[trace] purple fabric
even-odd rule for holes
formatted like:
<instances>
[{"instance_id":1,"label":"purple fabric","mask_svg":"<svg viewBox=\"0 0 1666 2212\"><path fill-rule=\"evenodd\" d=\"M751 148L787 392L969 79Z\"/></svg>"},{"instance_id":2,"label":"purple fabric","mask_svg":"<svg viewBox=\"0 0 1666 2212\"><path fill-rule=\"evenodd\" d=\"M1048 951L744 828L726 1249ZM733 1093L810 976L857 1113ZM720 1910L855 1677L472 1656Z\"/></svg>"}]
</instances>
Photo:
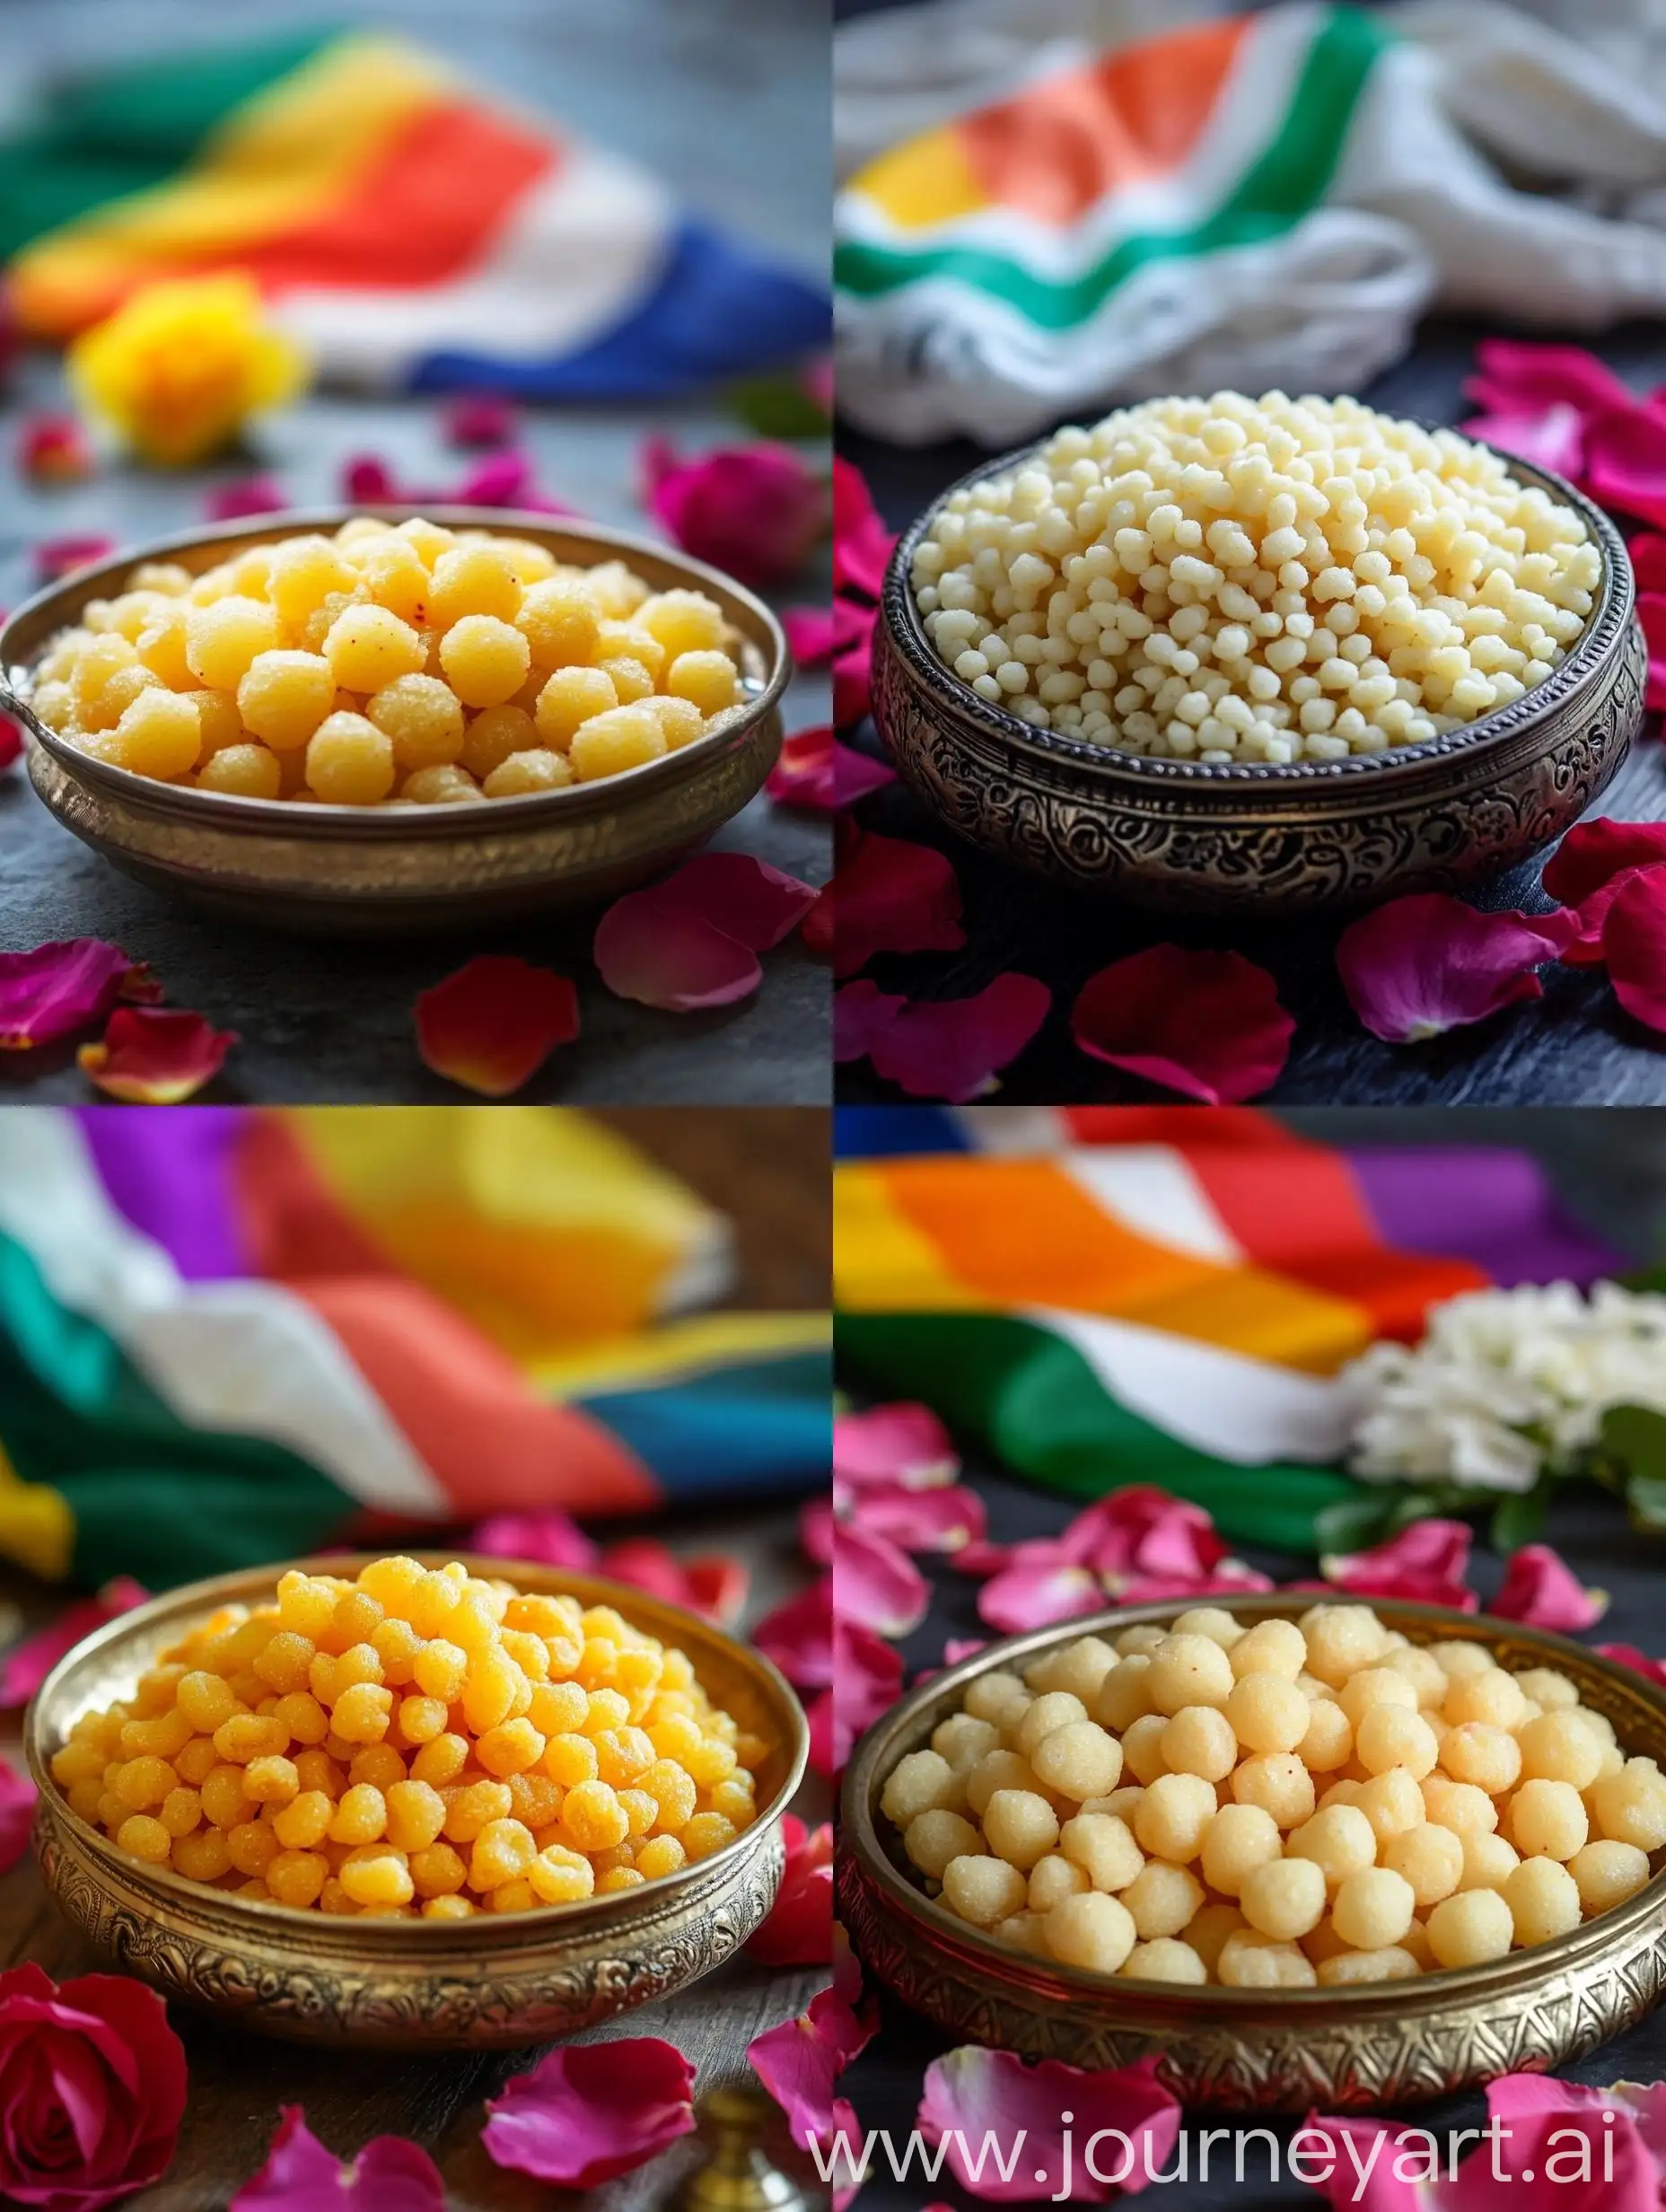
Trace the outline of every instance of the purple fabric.
<instances>
[{"instance_id":1,"label":"purple fabric","mask_svg":"<svg viewBox=\"0 0 1666 2212\"><path fill-rule=\"evenodd\" d=\"M1468 1147L1349 1149L1345 1153L1384 1241L1412 1251L1472 1261L1500 1286L1568 1279L1582 1286L1625 1269L1626 1259L1564 1210L1538 1163L1525 1154L1508 1150Z\"/></svg>"},{"instance_id":2,"label":"purple fabric","mask_svg":"<svg viewBox=\"0 0 1666 2212\"><path fill-rule=\"evenodd\" d=\"M77 1109L78 1126L111 1201L133 1225L166 1249L186 1280L202 1281L241 1277L252 1271L237 1227L231 1159L243 1126L244 1110L182 1106L162 1109L110 1105Z\"/></svg>"}]
</instances>

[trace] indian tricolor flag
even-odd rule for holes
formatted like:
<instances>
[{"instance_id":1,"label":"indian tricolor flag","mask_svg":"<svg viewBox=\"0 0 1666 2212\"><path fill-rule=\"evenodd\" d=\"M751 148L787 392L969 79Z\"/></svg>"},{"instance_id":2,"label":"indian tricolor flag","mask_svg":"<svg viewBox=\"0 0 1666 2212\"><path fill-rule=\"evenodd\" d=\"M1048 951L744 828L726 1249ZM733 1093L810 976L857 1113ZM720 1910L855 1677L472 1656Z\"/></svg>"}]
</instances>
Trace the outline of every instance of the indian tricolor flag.
<instances>
[{"instance_id":1,"label":"indian tricolor flag","mask_svg":"<svg viewBox=\"0 0 1666 2212\"><path fill-rule=\"evenodd\" d=\"M1005 101L957 118L883 154L852 179L837 203L835 273L841 401L881 434L916 440L958 429L1002 443L1095 398L1142 396L1127 383L1143 363L1182 353L1189 341L1237 320L1245 344L1283 320L1273 295L1295 281L1287 246L1333 195L1363 101L1394 41L1360 10L1298 4L1201 24L1040 75Z\"/></svg>"},{"instance_id":2,"label":"indian tricolor flag","mask_svg":"<svg viewBox=\"0 0 1666 2212\"><path fill-rule=\"evenodd\" d=\"M1535 1163L1521 1154L1475 1146L1337 1148L1303 1140L1273 1120L1242 1110L858 1110L841 1112L835 1212L836 1345L842 1374L866 1393L923 1400L1019 1472L1080 1496L1152 1481L1207 1506L1227 1534L1311 1549L1317 1515L1353 1494L1339 1469L1348 1430L1337 1372L1376 1339L1417 1339L1431 1304L1486 1284L1571 1278L1585 1285L1619 1266L1617 1255L1563 1215Z\"/></svg>"},{"instance_id":3,"label":"indian tricolor flag","mask_svg":"<svg viewBox=\"0 0 1666 2212\"><path fill-rule=\"evenodd\" d=\"M651 398L795 360L827 342L826 292L692 217L646 170L458 80L440 61L393 37L325 31L83 69L41 92L27 130L0 144L0 248L16 313L31 335L60 341L104 317L136 288L154 280L235 268L252 275L329 378L393 390L503 389L541 399Z\"/></svg>"},{"instance_id":4,"label":"indian tricolor flag","mask_svg":"<svg viewBox=\"0 0 1666 2212\"><path fill-rule=\"evenodd\" d=\"M830 1444L828 1315L720 1310L731 1275L728 1224L600 1123L551 1109L98 1109L76 1113L37 1107L0 1109L0 1554L46 1576L96 1584L125 1573L152 1586L307 1552L368 1529L455 1527L492 1513L551 1506L597 1518L644 1514L674 1499L794 1493L825 1479Z\"/></svg>"}]
</instances>

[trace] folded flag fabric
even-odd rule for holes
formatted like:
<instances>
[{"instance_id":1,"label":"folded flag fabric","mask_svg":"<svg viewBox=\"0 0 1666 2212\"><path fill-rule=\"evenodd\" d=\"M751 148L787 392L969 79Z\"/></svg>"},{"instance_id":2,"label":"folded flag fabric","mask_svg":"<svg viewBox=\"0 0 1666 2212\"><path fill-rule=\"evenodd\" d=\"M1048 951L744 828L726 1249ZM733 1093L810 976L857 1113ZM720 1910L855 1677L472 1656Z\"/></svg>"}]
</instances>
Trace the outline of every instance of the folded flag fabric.
<instances>
[{"instance_id":1,"label":"folded flag fabric","mask_svg":"<svg viewBox=\"0 0 1666 2212\"><path fill-rule=\"evenodd\" d=\"M1563 1214L1537 1164L1522 1154L1485 1147L1327 1147L1241 1110L978 1110L936 1112L864 1108L840 1111L835 1202L836 1340L841 1368L865 1391L923 1400L1019 1472L1075 1495L1098 1495L1130 1481L1153 1481L1209 1507L1227 1534L1311 1549L1320 1514L1355 1495L1338 1468L1347 1435L1337 1371L1377 1339L1416 1339L1431 1304L1486 1283L1595 1279L1620 1267L1619 1256Z\"/></svg>"},{"instance_id":2,"label":"folded flag fabric","mask_svg":"<svg viewBox=\"0 0 1666 2212\"><path fill-rule=\"evenodd\" d=\"M0 145L0 248L17 317L33 336L61 340L102 318L149 281L233 268L251 274L329 379L391 390L487 389L556 400L659 397L794 361L828 341L827 293L687 213L653 176L631 162L480 94L422 50L390 36L327 30L92 69L42 89L30 127Z\"/></svg>"},{"instance_id":3,"label":"folded flag fabric","mask_svg":"<svg viewBox=\"0 0 1666 2212\"><path fill-rule=\"evenodd\" d=\"M452 1525L499 1511L557 1506L583 1516L637 1515L676 1499L801 1490L825 1478L830 1435L827 1315L692 1311L720 1297L730 1277L727 1224L603 1127L575 1112L545 1109L88 1110L0 1109L0 1552L43 1575L97 1584L119 1572L153 1586L319 1549L364 1523Z\"/></svg>"},{"instance_id":4,"label":"folded flag fabric","mask_svg":"<svg viewBox=\"0 0 1666 2212\"><path fill-rule=\"evenodd\" d=\"M935 0L841 30L838 102L858 111L846 139L859 137L864 87L880 112L900 115L911 87L934 121L883 149L849 177L835 208L837 355L840 407L873 434L908 443L963 433L998 447L1090 408L1170 391L1358 390L1406 349L1416 318L1431 303L1585 329L1666 308L1666 233L1637 184L1666 185L1666 111L1579 42L1584 13L1564 37L1504 5L1433 1L1381 14L1303 1L1151 32L1148 12L1085 6L1039 12L1070 20L1051 42L1030 0ZM1488 156L1545 188L1585 187L1591 207L1505 182ZM945 115L957 81L969 104Z\"/></svg>"}]
</instances>

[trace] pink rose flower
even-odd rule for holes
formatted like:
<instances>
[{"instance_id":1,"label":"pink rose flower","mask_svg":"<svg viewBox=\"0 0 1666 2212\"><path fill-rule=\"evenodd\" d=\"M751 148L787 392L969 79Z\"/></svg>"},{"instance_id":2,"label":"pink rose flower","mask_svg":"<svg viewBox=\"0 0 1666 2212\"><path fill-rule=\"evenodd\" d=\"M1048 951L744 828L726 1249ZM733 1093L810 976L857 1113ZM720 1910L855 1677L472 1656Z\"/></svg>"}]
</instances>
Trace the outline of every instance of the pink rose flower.
<instances>
[{"instance_id":1,"label":"pink rose flower","mask_svg":"<svg viewBox=\"0 0 1666 2212\"><path fill-rule=\"evenodd\" d=\"M717 450L692 461L682 458L669 440L649 439L642 452L644 503L679 547L750 585L769 585L792 578L829 526L829 493L819 472L793 449L768 442Z\"/></svg>"},{"instance_id":2,"label":"pink rose flower","mask_svg":"<svg viewBox=\"0 0 1666 2212\"><path fill-rule=\"evenodd\" d=\"M97 2212L160 2179L171 2162L186 2101L187 2074L184 2049L168 2023L162 2000L135 1979L95 1973L57 1985L32 1961L0 1974L0 2201L44 2212Z\"/></svg>"}]
</instances>

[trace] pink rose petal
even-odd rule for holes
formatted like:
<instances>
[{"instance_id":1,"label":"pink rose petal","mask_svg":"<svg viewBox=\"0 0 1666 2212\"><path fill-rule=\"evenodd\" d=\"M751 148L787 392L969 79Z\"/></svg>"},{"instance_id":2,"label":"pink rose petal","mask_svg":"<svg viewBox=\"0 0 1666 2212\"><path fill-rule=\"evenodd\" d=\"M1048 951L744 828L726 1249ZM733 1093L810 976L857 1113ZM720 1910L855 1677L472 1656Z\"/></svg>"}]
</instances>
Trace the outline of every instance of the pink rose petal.
<instances>
[{"instance_id":1,"label":"pink rose petal","mask_svg":"<svg viewBox=\"0 0 1666 2212\"><path fill-rule=\"evenodd\" d=\"M1636 404L1635 396L1615 372L1587 348L1574 346L1488 338L1477 347L1477 374L1467 382L1464 391L1493 408L1534 412L1559 404L1570 405L1586 416Z\"/></svg>"},{"instance_id":2,"label":"pink rose petal","mask_svg":"<svg viewBox=\"0 0 1666 2212\"><path fill-rule=\"evenodd\" d=\"M731 1003L755 991L762 979L757 953L776 946L801 923L817 901L817 889L741 853L697 854L662 884L621 897L603 916L595 933L592 952L601 980L617 995L670 1011L683 1012Z\"/></svg>"},{"instance_id":3,"label":"pink rose petal","mask_svg":"<svg viewBox=\"0 0 1666 2212\"><path fill-rule=\"evenodd\" d=\"M851 602L840 601L836 609L836 621L839 626L839 636L833 660L833 718L837 726L844 728L859 722L870 710L872 682L872 640L878 610L855 607Z\"/></svg>"},{"instance_id":4,"label":"pink rose petal","mask_svg":"<svg viewBox=\"0 0 1666 2212\"><path fill-rule=\"evenodd\" d=\"M835 1529L833 1570L835 1613L890 1639L905 1637L924 1618L929 1603L929 1584L907 1553L897 1543L867 1525L841 1522Z\"/></svg>"},{"instance_id":5,"label":"pink rose petal","mask_svg":"<svg viewBox=\"0 0 1666 2212\"><path fill-rule=\"evenodd\" d=\"M9 1871L27 1854L38 1792L33 1782L0 1759L0 1874Z\"/></svg>"},{"instance_id":6,"label":"pink rose petal","mask_svg":"<svg viewBox=\"0 0 1666 2212\"><path fill-rule=\"evenodd\" d=\"M81 424L75 416L39 413L26 416L21 424L17 442L17 462L21 473L38 485L58 485L82 480L93 473L94 455Z\"/></svg>"},{"instance_id":7,"label":"pink rose petal","mask_svg":"<svg viewBox=\"0 0 1666 2212\"><path fill-rule=\"evenodd\" d=\"M833 1681L832 1632L834 1617L833 1582L830 1573L820 1577L812 1587L783 1602L758 1622L750 1637L754 1647L767 1659L800 1690L825 1690Z\"/></svg>"},{"instance_id":8,"label":"pink rose petal","mask_svg":"<svg viewBox=\"0 0 1666 2212\"><path fill-rule=\"evenodd\" d=\"M479 2139L494 2163L560 2187L590 2190L646 2163L695 2127L692 2102L695 2069L673 2045L655 2037L627 2037L598 2044L562 2046L548 2051L530 2073L511 2078L499 2099L487 2101L488 2119Z\"/></svg>"},{"instance_id":9,"label":"pink rose petal","mask_svg":"<svg viewBox=\"0 0 1666 2212\"><path fill-rule=\"evenodd\" d=\"M391 2135L375 2137L355 2157L342 2164L307 2129L303 2106L281 2106L279 2123L266 2164L232 2199L228 2212L321 2212L326 2205L338 2212L445 2212L445 2190L440 2172L426 2152L408 2138Z\"/></svg>"},{"instance_id":10,"label":"pink rose petal","mask_svg":"<svg viewBox=\"0 0 1666 2212\"><path fill-rule=\"evenodd\" d=\"M1001 1634L1018 1633L1105 1609L1108 1600L1099 1578L1081 1567L1056 1558L1044 1562L1016 1564L994 1574L979 1589L976 1604L980 1620Z\"/></svg>"},{"instance_id":11,"label":"pink rose petal","mask_svg":"<svg viewBox=\"0 0 1666 2212\"><path fill-rule=\"evenodd\" d=\"M1478 1609L1478 1596L1463 1582L1474 1536L1467 1523L1431 1517L1417 1522L1383 1543L1357 1554L1325 1556L1320 1562L1327 1582L1354 1595L1440 1604L1468 1611Z\"/></svg>"},{"instance_id":12,"label":"pink rose petal","mask_svg":"<svg viewBox=\"0 0 1666 2212\"><path fill-rule=\"evenodd\" d=\"M949 2145L945 2164L960 2187L982 2199L1009 2202L1058 2200L1102 2203L1118 2192L1136 2193L1165 2171L1179 2133L1182 2108L1157 2081L1155 2053L1123 2069L1086 2070L1050 2059L1030 2065L1012 2052L963 2045L932 2061L926 2071L916 2122L927 2143ZM1095 2137L1102 2137L1089 2158L1088 2146Z\"/></svg>"},{"instance_id":13,"label":"pink rose petal","mask_svg":"<svg viewBox=\"0 0 1666 2212\"><path fill-rule=\"evenodd\" d=\"M833 1506L830 1497L820 1497L807 1499L800 1509L799 1526L801 1548L811 1563L830 1567L832 1555Z\"/></svg>"},{"instance_id":14,"label":"pink rose petal","mask_svg":"<svg viewBox=\"0 0 1666 2212\"><path fill-rule=\"evenodd\" d=\"M584 1572L596 1567L597 1547L570 1517L557 1508L550 1507L530 1512L499 1514L478 1523L470 1533L468 1548L485 1556L533 1562Z\"/></svg>"},{"instance_id":15,"label":"pink rose petal","mask_svg":"<svg viewBox=\"0 0 1666 2212\"><path fill-rule=\"evenodd\" d=\"M1633 403L1614 407L1587 420L1584 442L1584 486L1600 503L1658 525L1666 524L1666 417Z\"/></svg>"},{"instance_id":16,"label":"pink rose petal","mask_svg":"<svg viewBox=\"0 0 1666 2212\"><path fill-rule=\"evenodd\" d=\"M1346 926L1337 945L1337 966L1347 996L1363 1027L1391 1043L1417 1043L1486 1018L1509 1004L1543 996L1538 967L1557 957L1578 934L1577 919L1564 910L1543 916L1482 913L1444 892L1397 899Z\"/></svg>"},{"instance_id":17,"label":"pink rose petal","mask_svg":"<svg viewBox=\"0 0 1666 2212\"><path fill-rule=\"evenodd\" d=\"M965 943L959 884L949 859L934 847L860 830L843 851L831 886L835 908L835 975L842 978L853 974L878 952L960 949Z\"/></svg>"},{"instance_id":18,"label":"pink rose petal","mask_svg":"<svg viewBox=\"0 0 1666 2212\"><path fill-rule=\"evenodd\" d=\"M1480 440L1539 467L1576 481L1583 472L1584 416L1581 409L1564 401L1538 411L1486 413L1464 421L1460 426L1464 434Z\"/></svg>"},{"instance_id":19,"label":"pink rose petal","mask_svg":"<svg viewBox=\"0 0 1666 2212\"><path fill-rule=\"evenodd\" d=\"M596 1562L596 1571L727 1626L737 1619L744 1606L749 1583L748 1570L739 1559L710 1554L681 1560L656 1538L642 1537L624 1540L607 1548Z\"/></svg>"},{"instance_id":20,"label":"pink rose petal","mask_svg":"<svg viewBox=\"0 0 1666 2212\"><path fill-rule=\"evenodd\" d=\"M291 504L282 487L270 476L255 476L210 489L205 500L205 514L209 522L223 522L286 509Z\"/></svg>"},{"instance_id":21,"label":"pink rose petal","mask_svg":"<svg viewBox=\"0 0 1666 2212\"><path fill-rule=\"evenodd\" d=\"M1627 549L1638 591L1666 592L1666 534L1642 531L1630 540Z\"/></svg>"},{"instance_id":22,"label":"pink rose petal","mask_svg":"<svg viewBox=\"0 0 1666 2212\"><path fill-rule=\"evenodd\" d=\"M1014 970L1001 974L971 997L915 1002L883 993L867 978L850 982L836 995L834 1058L839 1063L866 1056L877 1074L912 1096L966 1102L997 1088L995 1075L1018 1057L1033 1040L1051 1007L1052 995L1047 985Z\"/></svg>"},{"instance_id":23,"label":"pink rose petal","mask_svg":"<svg viewBox=\"0 0 1666 2212\"><path fill-rule=\"evenodd\" d=\"M1666 1659L1651 1658L1637 1647L1627 1644L1611 1643L1593 1646L1596 1654L1614 1663L1627 1667L1652 1681L1666 1688Z\"/></svg>"},{"instance_id":24,"label":"pink rose petal","mask_svg":"<svg viewBox=\"0 0 1666 2212\"><path fill-rule=\"evenodd\" d=\"M832 1778L844 1769L858 1736L895 1705L903 1683L902 1661L893 1646L873 1632L836 1613L833 1623L831 1682L809 1709L811 1764L819 1773Z\"/></svg>"},{"instance_id":25,"label":"pink rose petal","mask_svg":"<svg viewBox=\"0 0 1666 2212\"><path fill-rule=\"evenodd\" d=\"M378 455L363 454L348 458L342 465L339 478L340 496L348 503L365 505L402 504L407 495L389 463Z\"/></svg>"},{"instance_id":26,"label":"pink rose petal","mask_svg":"<svg viewBox=\"0 0 1666 2212\"><path fill-rule=\"evenodd\" d=\"M148 1601L149 1592L125 1576L110 1581L94 1597L71 1604L48 1625L10 1647L0 1663L0 1708L13 1709L28 1703L62 1657L100 1627Z\"/></svg>"},{"instance_id":27,"label":"pink rose petal","mask_svg":"<svg viewBox=\"0 0 1666 2212\"><path fill-rule=\"evenodd\" d=\"M776 802L826 812L845 808L895 780L895 772L884 764L837 743L830 725L794 733L785 740L778 762L766 780L765 789Z\"/></svg>"},{"instance_id":28,"label":"pink rose petal","mask_svg":"<svg viewBox=\"0 0 1666 2212\"><path fill-rule=\"evenodd\" d=\"M899 1485L871 1484L842 1487L840 1512L853 1525L886 1539L908 1552L956 1552L984 1537L986 1515L983 1501L973 1490L956 1485L919 1490Z\"/></svg>"},{"instance_id":29,"label":"pink rose petal","mask_svg":"<svg viewBox=\"0 0 1666 2212\"><path fill-rule=\"evenodd\" d=\"M110 535L89 533L56 538L39 543L35 549L36 574L42 584L57 583L81 569L92 566L109 558L117 549L117 540Z\"/></svg>"},{"instance_id":30,"label":"pink rose petal","mask_svg":"<svg viewBox=\"0 0 1666 2212\"><path fill-rule=\"evenodd\" d=\"M530 453L517 448L487 454L466 472L451 497L457 505L502 508L542 506L535 489L535 463Z\"/></svg>"},{"instance_id":31,"label":"pink rose petal","mask_svg":"<svg viewBox=\"0 0 1666 2212\"><path fill-rule=\"evenodd\" d=\"M876 601L881 593L885 572L897 538L885 530L861 474L849 461L836 457L833 467L833 522L836 590L855 590Z\"/></svg>"},{"instance_id":32,"label":"pink rose petal","mask_svg":"<svg viewBox=\"0 0 1666 2212\"><path fill-rule=\"evenodd\" d=\"M1565 906L1577 906L1624 870L1666 862L1666 821L1625 822L1601 817L1574 824L1544 867L1542 880L1547 892Z\"/></svg>"},{"instance_id":33,"label":"pink rose petal","mask_svg":"<svg viewBox=\"0 0 1666 2212\"><path fill-rule=\"evenodd\" d=\"M876 1484L919 1489L953 1483L961 1467L945 1427L930 1408L919 1403L898 1402L862 1411L837 1414L834 1420L833 1466L835 1476L848 1484Z\"/></svg>"},{"instance_id":34,"label":"pink rose petal","mask_svg":"<svg viewBox=\"0 0 1666 2212\"><path fill-rule=\"evenodd\" d=\"M443 410L441 429L448 443L460 448L498 446L509 443L518 427L517 411L511 401L495 392L461 393Z\"/></svg>"},{"instance_id":35,"label":"pink rose petal","mask_svg":"<svg viewBox=\"0 0 1666 2212\"><path fill-rule=\"evenodd\" d=\"M1275 980L1267 971L1235 952L1194 952L1163 943L1109 964L1087 980L1070 1016L1076 1042L1086 1054L1208 1105L1240 1102L1268 1089L1284 1068L1295 1024L1278 1002Z\"/></svg>"},{"instance_id":36,"label":"pink rose petal","mask_svg":"<svg viewBox=\"0 0 1666 2212\"><path fill-rule=\"evenodd\" d=\"M1566 1634L1585 1630L1600 1620L1609 1605L1608 1593L1583 1585L1557 1553L1548 1545L1534 1543L1519 1548L1508 1559L1504 1581L1487 1610L1495 1616Z\"/></svg>"},{"instance_id":37,"label":"pink rose petal","mask_svg":"<svg viewBox=\"0 0 1666 2212\"><path fill-rule=\"evenodd\" d=\"M802 1821L789 1813L783 1821L786 1861L779 1891L768 1914L744 1947L749 1956L766 1965L830 1963L832 1955L832 1827L828 1821L809 1831Z\"/></svg>"},{"instance_id":38,"label":"pink rose petal","mask_svg":"<svg viewBox=\"0 0 1666 2212\"><path fill-rule=\"evenodd\" d=\"M642 455L644 503L679 546L749 584L766 586L785 581L799 570L829 525L829 495L820 473L790 447L768 442L715 451L694 461L682 459L670 441L658 436L646 442Z\"/></svg>"},{"instance_id":39,"label":"pink rose petal","mask_svg":"<svg viewBox=\"0 0 1666 2212\"><path fill-rule=\"evenodd\" d=\"M48 943L24 952L0 953L0 1051L27 1049L54 1040L105 1017L117 1004L127 979L135 973L134 964L119 946L96 938Z\"/></svg>"},{"instance_id":40,"label":"pink rose petal","mask_svg":"<svg viewBox=\"0 0 1666 2212\"><path fill-rule=\"evenodd\" d=\"M747 2057L761 2085L786 2116L789 2135L794 2143L805 2148L823 2141L834 2127L833 2086L875 2032L873 2023L857 2014L834 1988L817 1992L805 2013L757 2036L748 2047Z\"/></svg>"},{"instance_id":41,"label":"pink rose petal","mask_svg":"<svg viewBox=\"0 0 1666 2212\"><path fill-rule=\"evenodd\" d=\"M1618 886L1602 924L1601 950L1618 1003L1635 1020L1658 1032L1666 1032L1666 866L1639 869Z\"/></svg>"},{"instance_id":42,"label":"pink rose petal","mask_svg":"<svg viewBox=\"0 0 1666 2212\"><path fill-rule=\"evenodd\" d=\"M831 659L836 645L836 623L832 609L809 605L784 608L778 615L794 661L802 668L817 667Z\"/></svg>"}]
</instances>

